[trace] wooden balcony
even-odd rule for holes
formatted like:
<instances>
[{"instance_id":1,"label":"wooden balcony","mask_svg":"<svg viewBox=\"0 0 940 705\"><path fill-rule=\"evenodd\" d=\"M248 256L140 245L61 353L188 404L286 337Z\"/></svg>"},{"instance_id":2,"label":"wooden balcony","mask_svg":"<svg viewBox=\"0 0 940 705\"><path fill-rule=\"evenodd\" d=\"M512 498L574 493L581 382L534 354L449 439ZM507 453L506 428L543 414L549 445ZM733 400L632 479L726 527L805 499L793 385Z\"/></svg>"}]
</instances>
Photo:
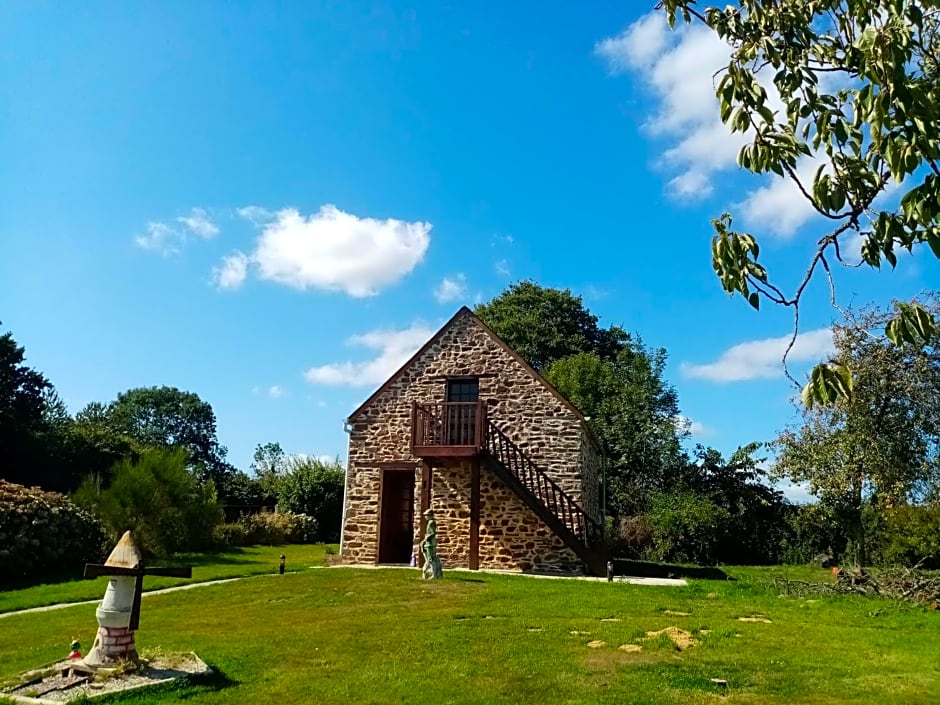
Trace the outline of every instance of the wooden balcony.
<instances>
[{"instance_id":1,"label":"wooden balcony","mask_svg":"<svg viewBox=\"0 0 940 705\"><path fill-rule=\"evenodd\" d=\"M483 449L485 441L485 407L481 401L474 402L450 402L414 403L412 415L412 454L425 460L446 461L454 459L475 457Z\"/></svg>"}]
</instances>

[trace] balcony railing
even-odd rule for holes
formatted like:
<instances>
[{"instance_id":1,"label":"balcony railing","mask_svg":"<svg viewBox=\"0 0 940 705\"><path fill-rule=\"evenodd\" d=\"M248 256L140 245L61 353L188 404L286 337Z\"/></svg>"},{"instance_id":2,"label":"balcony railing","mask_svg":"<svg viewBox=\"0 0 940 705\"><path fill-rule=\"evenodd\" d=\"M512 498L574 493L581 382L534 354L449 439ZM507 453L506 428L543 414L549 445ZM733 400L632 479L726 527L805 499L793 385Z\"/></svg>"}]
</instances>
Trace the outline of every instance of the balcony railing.
<instances>
[{"instance_id":1,"label":"balcony railing","mask_svg":"<svg viewBox=\"0 0 940 705\"><path fill-rule=\"evenodd\" d=\"M480 400L475 402L458 402L414 403L412 417L412 447L414 455L420 457L472 456L477 454L483 447L485 439L485 408Z\"/></svg>"}]
</instances>

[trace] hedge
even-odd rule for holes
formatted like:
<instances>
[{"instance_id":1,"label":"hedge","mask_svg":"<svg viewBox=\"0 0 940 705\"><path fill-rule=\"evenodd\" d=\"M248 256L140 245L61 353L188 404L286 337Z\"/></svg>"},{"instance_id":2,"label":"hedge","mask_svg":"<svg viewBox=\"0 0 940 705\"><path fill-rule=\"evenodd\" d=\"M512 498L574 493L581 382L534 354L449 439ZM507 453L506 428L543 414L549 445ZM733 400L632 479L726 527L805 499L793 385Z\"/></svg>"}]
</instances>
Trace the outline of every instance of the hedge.
<instances>
[{"instance_id":1,"label":"hedge","mask_svg":"<svg viewBox=\"0 0 940 705\"><path fill-rule=\"evenodd\" d=\"M105 534L98 520L91 514L75 505L61 494L30 488L0 480L0 588L39 583L53 579L81 578L85 562L99 562L107 552Z\"/></svg>"}]
</instances>

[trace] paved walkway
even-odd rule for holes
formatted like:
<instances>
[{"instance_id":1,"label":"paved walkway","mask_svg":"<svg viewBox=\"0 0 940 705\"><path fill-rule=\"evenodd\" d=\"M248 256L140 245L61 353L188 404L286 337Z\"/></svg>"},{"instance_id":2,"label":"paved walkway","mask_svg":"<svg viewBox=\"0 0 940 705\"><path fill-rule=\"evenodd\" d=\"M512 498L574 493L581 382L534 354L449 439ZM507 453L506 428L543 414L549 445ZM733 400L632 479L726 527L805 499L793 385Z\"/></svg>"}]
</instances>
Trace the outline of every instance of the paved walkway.
<instances>
[{"instance_id":1,"label":"paved walkway","mask_svg":"<svg viewBox=\"0 0 940 705\"><path fill-rule=\"evenodd\" d=\"M193 589L205 586L222 584L259 576L243 576L245 577L221 579L185 584L156 590L145 591L141 594L144 597L151 595L165 594L177 591ZM98 604L102 598L98 599L56 604L8 612L0 613L0 619L16 615L46 612L81 605Z\"/></svg>"},{"instance_id":2,"label":"paved walkway","mask_svg":"<svg viewBox=\"0 0 940 705\"><path fill-rule=\"evenodd\" d=\"M607 582L604 577L536 574L487 569L473 571L465 568L447 569L447 572L483 573L545 579L561 579L600 582ZM254 575L184 584L172 587L142 592L142 596L157 595L238 581L256 577L263 577L263 575ZM75 606L97 604L102 600L96 599L56 604L0 613L0 619L17 615L46 612ZM618 576L613 582L655 586L685 586L689 584L683 579L653 578ZM406 566L346 565L331 566L331 568L349 568L402 569L417 570ZM311 566L311 568L319 568L324 566ZM288 571L293 573L298 571Z\"/></svg>"},{"instance_id":3,"label":"paved walkway","mask_svg":"<svg viewBox=\"0 0 940 705\"><path fill-rule=\"evenodd\" d=\"M456 572L472 574L477 574L481 573L529 578L590 581L595 582L607 582L606 577L575 575L564 575L525 573L514 571L494 569L485 569L471 570L467 568L447 568L444 573ZM689 585L685 579L645 577L616 576L614 582L638 585L659 586L674 586L679 587ZM408 565L342 564L329 566L311 566L317 568L331 569L344 568L357 569L402 570L418 570Z\"/></svg>"}]
</instances>

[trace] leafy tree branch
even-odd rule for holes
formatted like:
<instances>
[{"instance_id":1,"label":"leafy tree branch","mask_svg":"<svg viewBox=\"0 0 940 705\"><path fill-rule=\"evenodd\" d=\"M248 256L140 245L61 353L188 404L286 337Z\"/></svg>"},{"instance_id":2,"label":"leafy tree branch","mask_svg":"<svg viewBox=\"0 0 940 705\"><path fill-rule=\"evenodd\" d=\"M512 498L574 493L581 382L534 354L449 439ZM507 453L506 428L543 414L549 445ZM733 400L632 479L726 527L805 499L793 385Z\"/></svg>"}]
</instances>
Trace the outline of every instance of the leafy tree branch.
<instances>
[{"instance_id":1,"label":"leafy tree branch","mask_svg":"<svg viewBox=\"0 0 940 705\"><path fill-rule=\"evenodd\" d=\"M799 332L799 308L809 283L824 270L835 306L835 288L828 258L847 266L897 264L897 250L926 246L940 259L940 39L940 11L930 3L895 0L741 0L729 6L699 8L696 0L662 0L658 5L673 28L678 20L702 23L728 44L730 59L715 85L721 119L732 131L753 135L738 153L738 166L757 174L772 173L793 183L817 215L833 224L819 239L804 275L790 296L770 280L754 235L733 229L732 216L726 213L713 221L712 265L726 292L741 295L757 310L762 298L794 310L794 330L783 364ZM935 335L936 317L915 300L897 307L883 331L894 344L923 345ZM829 403L852 396L853 371L834 360L816 366L802 394L806 404ZM849 236L861 240L861 262L846 263L844 246ZM810 185L798 174L798 164L805 159L820 161ZM894 209L882 205L896 188L900 197Z\"/></svg>"}]
</instances>

